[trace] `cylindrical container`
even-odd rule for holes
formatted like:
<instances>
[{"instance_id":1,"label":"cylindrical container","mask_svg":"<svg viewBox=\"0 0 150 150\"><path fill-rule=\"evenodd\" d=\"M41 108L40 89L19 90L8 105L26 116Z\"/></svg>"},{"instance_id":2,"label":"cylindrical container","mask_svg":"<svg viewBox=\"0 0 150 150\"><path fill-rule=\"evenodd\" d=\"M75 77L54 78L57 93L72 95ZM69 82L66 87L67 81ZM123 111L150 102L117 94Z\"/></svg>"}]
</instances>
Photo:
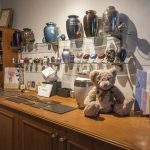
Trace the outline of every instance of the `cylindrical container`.
<instances>
[{"instance_id":1,"label":"cylindrical container","mask_svg":"<svg viewBox=\"0 0 150 150\"><path fill-rule=\"evenodd\" d=\"M44 34L45 42L53 42L58 40L59 32L59 30L57 26L56 27L56 23L50 22L46 23L47 26L44 27Z\"/></svg>"},{"instance_id":2,"label":"cylindrical container","mask_svg":"<svg viewBox=\"0 0 150 150\"><path fill-rule=\"evenodd\" d=\"M67 20L66 23L66 27L68 36L70 40L72 39L76 39L82 37L83 37L83 30L82 25L79 19L78 20L78 16L74 15L69 15Z\"/></svg>"},{"instance_id":3,"label":"cylindrical container","mask_svg":"<svg viewBox=\"0 0 150 150\"><path fill-rule=\"evenodd\" d=\"M118 27L119 23L119 14L117 10L116 10L114 6L109 6L104 12L102 17L103 25L103 31L107 33L109 33L114 32L117 27Z\"/></svg>"},{"instance_id":4,"label":"cylindrical container","mask_svg":"<svg viewBox=\"0 0 150 150\"><path fill-rule=\"evenodd\" d=\"M119 62L124 62L127 56L127 54L126 49L122 47L117 53L117 58L121 61Z\"/></svg>"},{"instance_id":5,"label":"cylindrical container","mask_svg":"<svg viewBox=\"0 0 150 150\"><path fill-rule=\"evenodd\" d=\"M68 49L63 49L62 56L62 60L63 58L64 63L69 63L70 61L70 50Z\"/></svg>"},{"instance_id":6,"label":"cylindrical container","mask_svg":"<svg viewBox=\"0 0 150 150\"><path fill-rule=\"evenodd\" d=\"M35 41L34 36L34 35L33 31L29 28L24 28L22 32L22 40L23 44L27 44L31 42L32 43Z\"/></svg>"},{"instance_id":7,"label":"cylindrical container","mask_svg":"<svg viewBox=\"0 0 150 150\"><path fill-rule=\"evenodd\" d=\"M74 58L75 58L74 54L70 52L70 63L74 63Z\"/></svg>"},{"instance_id":8,"label":"cylindrical container","mask_svg":"<svg viewBox=\"0 0 150 150\"><path fill-rule=\"evenodd\" d=\"M79 78L79 77L75 79L74 84L74 88L76 101L78 105L78 107L82 109L83 107L84 109L84 101L86 97L87 96L89 91L92 87L93 84L92 83L90 79L88 78Z\"/></svg>"},{"instance_id":9,"label":"cylindrical container","mask_svg":"<svg viewBox=\"0 0 150 150\"><path fill-rule=\"evenodd\" d=\"M12 46L16 47L20 47L21 45L22 39L21 35L21 31L15 31L13 34L13 45Z\"/></svg>"},{"instance_id":10,"label":"cylindrical container","mask_svg":"<svg viewBox=\"0 0 150 150\"><path fill-rule=\"evenodd\" d=\"M99 20L98 22L98 16L96 15L96 11L92 10L88 10L87 12L86 10L86 14L83 19L84 30L87 37L93 37L98 35L99 25L98 26L99 22L98 24Z\"/></svg>"}]
</instances>

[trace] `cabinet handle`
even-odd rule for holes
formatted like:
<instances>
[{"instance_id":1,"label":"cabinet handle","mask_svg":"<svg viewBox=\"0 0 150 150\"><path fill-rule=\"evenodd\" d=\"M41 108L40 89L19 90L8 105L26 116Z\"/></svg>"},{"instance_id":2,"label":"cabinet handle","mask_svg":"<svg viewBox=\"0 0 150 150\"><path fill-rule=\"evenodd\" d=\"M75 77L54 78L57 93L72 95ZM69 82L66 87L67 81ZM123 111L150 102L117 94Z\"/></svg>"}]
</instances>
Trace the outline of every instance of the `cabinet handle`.
<instances>
[{"instance_id":1,"label":"cabinet handle","mask_svg":"<svg viewBox=\"0 0 150 150\"><path fill-rule=\"evenodd\" d=\"M60 137L59 140L59 150L66 150L67 148L67 141L66 137Z\"/></svg>"},{"instance_id":2,"label":"cabinet handle","mask_svg":"<svg viewBox=\"0 0 150 150\"><path fill-rule=\"evenodd\" d=\"M58 133L56 132L52 134L51 137L54 138L58 137Z\"/></svg>"},{"instance_id":3,"label":"cabinet handle","mask_svg":"<svg viewBox=\"0 0 150 150\"><path fill-rule=\"evenodd\" d=\"M66 141L67 140L66 137L62 137L60 138L59 139L60 144L61 143Z\"/></svg>"}]
</instances>

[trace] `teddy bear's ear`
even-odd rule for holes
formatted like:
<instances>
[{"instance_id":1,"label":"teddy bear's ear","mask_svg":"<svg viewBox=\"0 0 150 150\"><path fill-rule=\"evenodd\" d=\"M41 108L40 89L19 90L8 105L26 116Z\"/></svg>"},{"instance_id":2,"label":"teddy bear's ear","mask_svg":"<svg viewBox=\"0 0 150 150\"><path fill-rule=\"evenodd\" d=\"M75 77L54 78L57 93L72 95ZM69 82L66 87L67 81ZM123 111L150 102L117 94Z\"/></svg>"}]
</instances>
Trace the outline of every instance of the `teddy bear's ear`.
<instances>
[{"instance_id":1,"label":"teddy bear's ear","mask_svg":"<svg viewBox=\"0 0 150 150\"><path fill-rule=\"evenodd\" d=\"M99 72L96 70L89 73L91 74L89 76L92 82L95 82L95 79Z\"/></svg>"},{"instance_id":2,"label":"teddy bear's ear","mask_svg":"<svg viewBox=\"0 0 150 150\"><path fill-rule=\"evenodd\" d=\"M114 75L115 76L116 76L117 72L115 67L112 68L108 70Z\"/></svg>"}]
</instances>

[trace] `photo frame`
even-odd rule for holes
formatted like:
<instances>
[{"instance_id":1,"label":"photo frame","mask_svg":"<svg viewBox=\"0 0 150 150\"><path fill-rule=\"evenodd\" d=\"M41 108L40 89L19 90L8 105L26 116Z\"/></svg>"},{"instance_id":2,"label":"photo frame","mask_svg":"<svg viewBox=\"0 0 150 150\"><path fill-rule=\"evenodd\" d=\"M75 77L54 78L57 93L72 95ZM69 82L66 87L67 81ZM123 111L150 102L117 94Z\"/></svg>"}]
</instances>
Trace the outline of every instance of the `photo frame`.
<instances>
[{"instance_id":1,"label":"photo frame","mask_svg":"<svg viewBox=\"0 0 150 150\"><path fill-rule=\"evenodd\" d=\"M11 27L12 25L13 13L13 9L11 8L5 8L7 9L2 9L0 13L0 27Z\"/></svg>"},{"instance_id":2,"label":"photo frame","mask_svg":"<svg viewBox=\"0 0 150 150\"><path fill-rule=\"evenodd\" d=\"M4 89L18 89L19 87L18 72L18 68L14 67L5 67L4 80Z\"/></svg>"},{"instance_id":3,"label":"photo frame","mask_svg":"<svg viewBox=\"0 0 150 150\"><path fill-rule=\"evenodd\" d=\"M26 87L27 89L32 91L36 91L38 87L37 88L38 84L36 81L27 81Z\"/></svg>"}]
</instances>

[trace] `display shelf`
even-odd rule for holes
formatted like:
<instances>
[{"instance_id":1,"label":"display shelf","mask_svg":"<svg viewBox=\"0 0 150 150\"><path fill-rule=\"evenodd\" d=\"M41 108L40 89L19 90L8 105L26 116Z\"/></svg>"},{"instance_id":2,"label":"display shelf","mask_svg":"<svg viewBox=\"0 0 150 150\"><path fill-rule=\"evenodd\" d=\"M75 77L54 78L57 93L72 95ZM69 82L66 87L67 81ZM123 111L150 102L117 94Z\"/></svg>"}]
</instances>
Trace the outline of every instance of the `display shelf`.
<instances>
[{"instance_id":1,"label":"display shelf","mask_svg":"<svg viewBox=\"0 0 150 150\"><path fill-rule=\"evenodd\" d=\"M46 64L42 66L48 67L49 66L55 66L56 67L60 65L82 65L80 66L85 65L99 65L103 64L108 65L115 65L119 66L124 65L129 63L116 63L118 62L114 63L102 62L79 62L69 63L65 63L61 62L63 63L48 63L46 66ZM24 71L29 73L31 73L29 72L36 73L40 71L32 71L35 69L35 65L36 67L35 63L33 66L32 64L32 68L33 70L31 71ZM38 66L38 67L41 66L42 67L39 63ZM39 70L41 70L40 68ZM30 64L29 65L30 67Z\"/></svg>"},{"instance_id":2,"label":"display shelf","mask_svg":"<svg viewBox=\"0 0 150 150\"><path fill-rule=\"evenodd\" d=\"M53 50L55 48L57 49L61 47L68 47L72 44L75 44L79 50L82 46L82 45L86 44L86 45L90 44L94 44L94 46L100 46L100 47L104 45L105 43L106 45L106 42L113 39L116 43L120 43L120 40L117 38L113 36L109 35L101 35L103 36L91 37L86 37L75 39L70 40L68 39L64 40L60 40L52 42L45 43L41 42L37 42L33 44L33 49L39 50L39 48L46 47L48 47L49 50L52 46ZM69 46L65 45L66 43L70 43ZM33 51L29 52L29 53L33 53L31 52ZM25 52L28 53L28 51Z\"/></svg>"},{"instance_id":3,"label":"display shelf","mask_svg":"<svg viewBox=\"0 0 150 150\"><path fill-rule=\"evenodd\" d=\"M70 40L69 39L62 41L58 41L47 43L34 43L33 45L33 49L32 51L28 51L26 48L28 47L23 47L24 51L21 51L22 57L24 60L25 58L32 59L41 59L43 60L45 56L51 60L52 57L55 57L56 61L55 59L56 62L58 57L60 57L62 61L63 60L62 56L63 52L63 49L69 49L69 50L74 56L74 63L63 63L65 62L58 63L54 63L48 62L48 65L55 66L64 65L62 64L69 65L93 65L106 64L114 65L122 67L124 64L128 64L128 62L121 62L117 60L118 51L121 46L121 42L120 39L110 35L101 35L103 36L95 37L86 37ZM101 59L99 57L100 53L104 53L106 55L107 48L110 46L110 42L111 43L115 45L114 49L115 51L115 57L114 62L107 62L107 58ZM93 53L97 54L96 59L92 59L91 56ZM83 56L87 55L85 54L89 54L89 59L84 59ZM79 53L83 53L82 54L81 58L77 58ZM33 63L33 65L37 65L36 63ZM39 64L38 64L39 67L41 65ZM80 48L79 46L80 44Z\"/></svg>"}]
</instances>

